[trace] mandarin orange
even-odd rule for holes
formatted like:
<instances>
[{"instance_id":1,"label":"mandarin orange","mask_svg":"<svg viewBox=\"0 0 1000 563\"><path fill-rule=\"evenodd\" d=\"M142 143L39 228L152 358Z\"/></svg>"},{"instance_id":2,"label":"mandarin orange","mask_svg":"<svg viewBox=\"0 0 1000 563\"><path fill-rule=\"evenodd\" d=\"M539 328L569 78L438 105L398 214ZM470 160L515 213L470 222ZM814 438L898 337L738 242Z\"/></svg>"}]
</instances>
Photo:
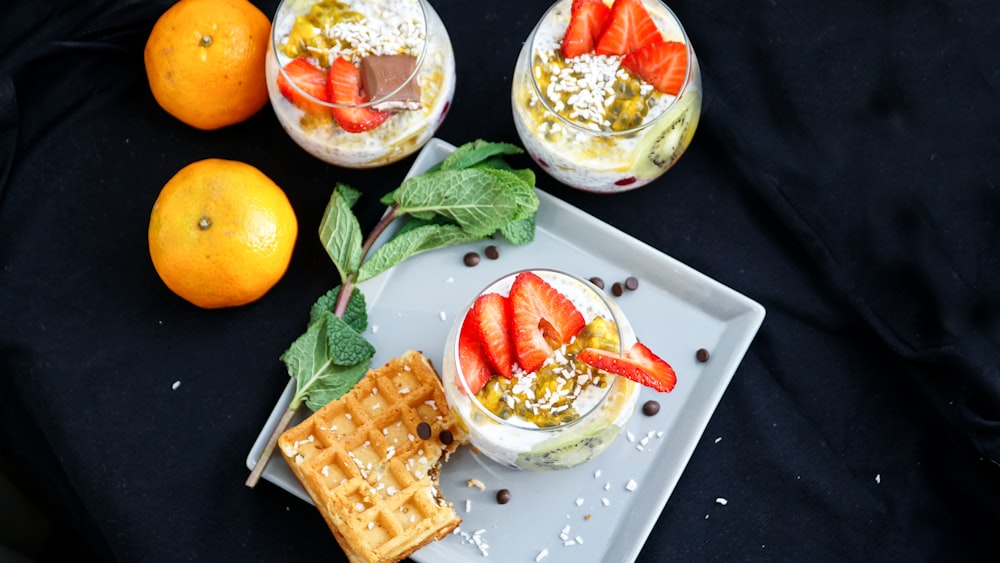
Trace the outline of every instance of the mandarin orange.
<instances>
[{"instance_id":1,"label":"mandarin orange","mask_svg":"<svg viewBox=\"0 0 1000 563\"><path fill-rule=\"evenodd\" d=\"M199 129L212 130L242 122L260 110L268 100L264 69L270 33L270 21L259 9L247 0L181 0L164 12L154 25L145 47L144 58L148 81L154 97L161 107L179 120Z\"/></svg>"},{"instance_id":2,"label":"mandarin orange","mask_svg":"<svg viewBox=\"0 0 1000 563\"><path fill-rule=\"evenodd\" d=\"M298 231L296 215L284 192L260 170L243 162L218 159L206 159L186 165L164 185L152 209L148 233L149 251L155 270L169 289L189 302L204 308L234 307L252 302L262 297L283 277L289 265Z\"/></svg>"}]
</instances>

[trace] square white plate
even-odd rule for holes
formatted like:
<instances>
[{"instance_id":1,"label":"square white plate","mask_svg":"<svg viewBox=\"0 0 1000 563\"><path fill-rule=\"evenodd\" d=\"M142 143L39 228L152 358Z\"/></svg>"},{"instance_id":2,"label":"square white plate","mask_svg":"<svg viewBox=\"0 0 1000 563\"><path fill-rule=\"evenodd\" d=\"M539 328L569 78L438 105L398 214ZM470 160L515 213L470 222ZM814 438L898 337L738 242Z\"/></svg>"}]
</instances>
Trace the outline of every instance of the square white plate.
<instances>
[{"instance_id":1,"label":"square white plate","mask_svg":"<svg viewBox=\"0 0 1000 563\"><path fill-rule=\"evenodd\" d=\"M545 562L634 561L681 475L715 409L764 318L765 308L752 300L597 219L540 190L535 241L525 246L513 246L501 238L428 252L410 258L377 277L360 285L370 310L367 337L377 350L371 366L378 366L409 349L421 350L440 368L445 340L452 322L480 289L508 272L531 267L557 268L584 277L601 276L607 286L635 275L640 287L615 298L633 325L638 338L676 369L678 386L668 395L643 388L636 414L624 434L604 453L580 467L553 473L520 472L502 468L463 446L441 471L441 490L464 520L457 532L416 552L411 558L419 563L481 561L483 544L494 562L534 561L546 549ZM247 467L253 469L269 436L294 393L294 381L290 380L247 457ZM262 477L310 503L308 497L279 454L275 455ZM409 175L421 173L455 149L452 145L432 138L415 161ZM660 413L650 418L641 413L641 404L652 398L660 403ZM464 266L463 255L473 250L483 257L476 267ZM504 487L511 492L511 501L503 506L495 501L496 492ZM483 251L489 244L497 245L501 257L487 260ZM701 347L711 352L709 362L699 363L694 355ZM477 479L487 486L485 492L468 486L469 479Z\"/></svg>"}]
</instances>

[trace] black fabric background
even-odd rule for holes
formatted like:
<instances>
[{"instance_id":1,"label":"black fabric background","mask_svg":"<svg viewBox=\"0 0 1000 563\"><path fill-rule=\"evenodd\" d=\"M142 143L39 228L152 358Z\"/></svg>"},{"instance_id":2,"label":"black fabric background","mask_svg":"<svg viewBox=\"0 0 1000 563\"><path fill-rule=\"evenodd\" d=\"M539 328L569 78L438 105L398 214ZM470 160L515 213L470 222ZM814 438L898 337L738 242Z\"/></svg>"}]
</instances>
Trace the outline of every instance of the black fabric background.
<instances>
[{"instance_id":1,"label":"black fabric background","mask_svg":"<svg viewBox=\"0 0 1000 563\"><path fill-rule=\"evenodd\" d=\"M930 561L989 560L996 557L1000 524L1000 186L1000 8L987 1L806 3L775 0L671 2L700 56L706 105L694 144L676 167L652 186L612 197L571 191L540 175L539 186L764 304L768 316L640 556L640 561ZM0 12L0 452L73 524L99 559L107 561L343 561L339 548L313 509L268 483L247 490L244 458L288 377L277 357L299 333L312 300L337 282L335 269L313 236L332 184L341 180L366 191L357 211L369 229L382 211L376 197L400 183L413 159L373 171L339 170L309 157L285 136L268 106L244 124L214 132L197 131L174 120L156 105L145 81L142 53L145 37L168 1L6 2ZM256 165L285 189L300 218L301 233L289 273L263 300L223 312L198 310L167 291L150 265L145 235L150 208L161 186L180 166L207 157L234 158ZM459 78L453 107L438 136L456 145L477 138L518 142L509 113L510 73L521 45L547 1L475 2L433 1L455 44ZM270 16L277 1L254 2Z\"/></svg>"}]
</instances>

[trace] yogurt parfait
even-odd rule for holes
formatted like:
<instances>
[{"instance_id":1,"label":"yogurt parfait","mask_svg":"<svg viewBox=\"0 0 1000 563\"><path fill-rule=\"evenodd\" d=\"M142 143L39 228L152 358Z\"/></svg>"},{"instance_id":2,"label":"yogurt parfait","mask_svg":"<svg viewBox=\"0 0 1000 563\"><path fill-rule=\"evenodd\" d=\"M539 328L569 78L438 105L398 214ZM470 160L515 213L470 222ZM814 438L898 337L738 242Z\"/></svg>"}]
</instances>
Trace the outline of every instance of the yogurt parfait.
<instances>
[{"instance_id":1,"label":"yogurt parfait","mask_svg":"<svg viewBox=\"0 0 1000 563\"><path fill-rule=\"evenodd\" d=\"M592 459L610 446L632 416L642 383L672 390L676 377L670 366L639 343L620 309L592 284L573 275L553 270L531 270L512 273L487 286L452 326L444 354L442 377L447 400L472 445L482 454L507 467L526 470L554 470L570 468Z\"/></svg>"},{"instance_id":2,"label":"yogurt parfait","mask_svg":"<svg viewBox=\"0 0 1000 563\"><path fill-rule=\"evenodd\" d=\"M392 163L418 150L431 138L447 114L455 89L455 60L450 40L441 18L425 0L283 0L273 18L271 44L266 59L267 83L272 106L281 124L293 140L316 158L341 167L368 168Z\"/></svg>"},{"instance_id":3,"label":"yogurt parfait","mask_svg":"<svg viewBox=\"0 0 1000 563\"><path fill-rule=\"evenodd\" d=\"M542 169L566 185L588 191L612 193L638 188L656 179L677 162L693 138L701 113L701 75L697 57L681 24L671 10L659 0L558 0L542 17L521 50L512 79L512 104L514 121L523 145Z\"/></svg>"}]
</instances>

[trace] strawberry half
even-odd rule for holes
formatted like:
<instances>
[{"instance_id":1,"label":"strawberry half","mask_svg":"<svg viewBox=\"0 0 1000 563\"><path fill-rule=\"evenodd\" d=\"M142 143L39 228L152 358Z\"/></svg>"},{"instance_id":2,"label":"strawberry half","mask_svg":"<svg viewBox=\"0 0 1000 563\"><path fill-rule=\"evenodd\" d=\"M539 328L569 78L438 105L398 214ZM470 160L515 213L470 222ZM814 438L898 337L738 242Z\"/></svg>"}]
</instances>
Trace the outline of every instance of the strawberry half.
<instances>
[{"instance_id":1,"label":"strawberry half","mask_svg":"<svg viewBox=\"0 0 1000 563\"><path fill-rule=\"evenodd\" d=\"M366 102L361 93L361 81L360 70L349 61L339 56L331 66L328 74L327 85L327 93L329 101L335 104L346 106L353 106ZM367 107L336 107L331 110L334 118L340 126L348 132L357 133L367 131L382 124L389 116L389 112L380 112Z\"/></svg>"},{"instance_id":2,"label":"strawberry half","mask_svg":"<svg viewBox=\"0 0 1000 563\"><path fill-rule=\"evenodd\" d=\"M569 59L585 53L593 52L598 39L604 31L610 16L611 9L601 0L574 0L571 10L571 18L562 42L561 49L563 57Z\"/></svg>"},{"instance_id":3,"label":"strawberry half","mask_svg":"<svg viewBox=\"0 0 1000 563\"><path fill-rule=\"evenodd\" d=\"M540 368L551 353L554 345L560 346L569 342L585 326L585 319L570 300L533 272L523 272L516 277L508 296L510 307L513 331L512 337L518 362L525 371L533 372Z\"/></svg>"},{"instance_id":4,"label":"strawberry half","mask_svg":"<svg viewBox=\"0 0 1000 563\"><path fill-rule=\"evenodd\" d=\"M593 367L625 377L643 385L662 392L669 392L675 387L677 379L675 372L669 364L650 351L648 347L638 342L628 350L624 358L614 352L593 348L586 348L577 353L577 359Z\"/></svg>"},{"instance_id":5,"label":"strawberry half","mask_svg":"<svg viewBox=\"0 0 1000 563\"><path fill-rule=\"evenodd\" d=\"M663 39L655 23L644 7L641 0L616 0L611 8L609 22L606 29L600 38L595 48L595 52L599 55L624 55L642 48L657 40Z\"/></svg>"},{"instance_id":6,"label":"strawberry half","mask_svg":"<svg viewBox=\"0 0 1000 563\"><path fill-rule=\"evenodd\" d=\"M474 303L471 314L474 318L478 335L483 352L493 370L508 379L512 378L512 366L514 359L514 352L510 329L510 316L507 298L497 293L488 293L480 296Z\"/></svg>"},{"instance_id":7,"label":"strawberry half","mask_svg":"<svg viewBox=\"0 0 1000 563\"><path fill-rule=\"evenodd\" d=\"M285 98L304 111L314 115L321 115L329 111L327 107L313 100L327 101L327 72L313 65L307 59L299 57L292 60L283 67L283 72L279 72L277 76L277 85L280 92Z\"/></svg>"},{"instance_id":8,"label":"strawberry half","mask_svg":"<svg viewBox=\"0 0 1000 563\"><path fill-rule=\"evenodd\" d=\"M687 48L685 44L680 42L659 40L646 46L623 57L621 65L655 87L658 90L666 94L677 95L683 86L687 71L688 59Z\"/></svg>"},{"instance_id":9,"label":"strawberry half","mask_svg":"<svg viewBox=\"0 0 1000 563\"><path fill-rule=\"evenodd\" d=\"M493 371L482 349L476 325L474 312L470 310L466 315L459 333L458 350L458 362L461 369L460 377L463 376L472 394L478 393L493 376ZM458 387L464 391L463 386Z\"/></svg>"}]
</instances>

